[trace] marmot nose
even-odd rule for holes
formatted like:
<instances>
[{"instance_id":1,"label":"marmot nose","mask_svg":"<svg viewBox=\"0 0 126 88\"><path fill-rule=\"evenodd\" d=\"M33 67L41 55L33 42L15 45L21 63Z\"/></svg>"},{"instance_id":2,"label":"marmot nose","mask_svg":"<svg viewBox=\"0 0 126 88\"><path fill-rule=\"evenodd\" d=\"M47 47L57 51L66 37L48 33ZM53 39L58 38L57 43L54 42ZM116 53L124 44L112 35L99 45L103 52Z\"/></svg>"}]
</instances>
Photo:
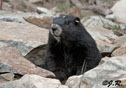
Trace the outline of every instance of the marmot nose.
<instances>
[{"instance_id":1,"label":"marmot nose","mask_svg":"<svg viewBox=\"0 0 126 88\"><path fill-rule=\"evenodd\" d=\"M57 24L52 24L51 27L52 31L56 31L57 29Z\"/></svg>"},{"instance_id":2,"label":"marmot nose","mask_svg":"<svg viewBox=\"0 0 126 88\"><path fill-rule=\"evenodd\" d=\"M56 27L52 27L52 31L56 31L58 29Z\"/></svg>"}]
</instances>

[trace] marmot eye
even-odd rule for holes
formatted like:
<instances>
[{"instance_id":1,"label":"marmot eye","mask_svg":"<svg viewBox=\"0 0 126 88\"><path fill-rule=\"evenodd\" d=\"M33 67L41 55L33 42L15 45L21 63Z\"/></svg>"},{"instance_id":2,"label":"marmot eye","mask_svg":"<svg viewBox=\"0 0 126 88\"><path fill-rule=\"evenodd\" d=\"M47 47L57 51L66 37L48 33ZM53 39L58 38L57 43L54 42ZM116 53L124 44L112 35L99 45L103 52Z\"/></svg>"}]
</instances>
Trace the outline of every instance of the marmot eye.
<instances>
[{"instance_id":1,"label":"marmot eye","mask_svg":"<svg viewBox=\"0 0 126 88\"><path fill-rule=\"evenodd\" d=\"M75 19L75 23L76 25L80 23L80 19L77 17Z\"/></svg>"}]
</instances>

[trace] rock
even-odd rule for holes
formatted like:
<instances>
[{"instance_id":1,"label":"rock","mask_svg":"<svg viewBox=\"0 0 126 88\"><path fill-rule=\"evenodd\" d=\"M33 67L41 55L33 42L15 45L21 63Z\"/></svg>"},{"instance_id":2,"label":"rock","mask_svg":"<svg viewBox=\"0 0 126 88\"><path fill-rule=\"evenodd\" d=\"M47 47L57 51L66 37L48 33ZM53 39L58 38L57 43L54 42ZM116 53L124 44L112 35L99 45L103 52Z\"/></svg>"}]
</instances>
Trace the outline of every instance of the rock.
<instances>
[{"instance_id":1,"label":"rock","mask_svg":"<svg viewBox=\"0 0 126 88\"><path fill-rule=\"evenodd\" d=\"M36 9L39 14L49 14L47 15L51 16L55 15L55 13L45 8L41 7L37 7L37 9Z\"/></svg>"},{"instance_id":2,"label":"rock","mask_svg":"<svg viewBox=\"0 0 126 88\"><path fill-rule=\"evenodd\" d=\"M114 42L114 44L118 46L119 47L126 42L126 34L122 36L117 38Z\"/></svg>"},{"instance_id":3,"label":"rock","mask_svg":"<svg viewBox=\"0 0 126 88\"><path fill-rule=\"evenodd\" d=\"M12 73L3 73L5 74L0 74L0 83L6 82L9 81L13 81L14 79L14 74Z\"/></svg>"},{"instance_id":4,"label":"rock","mask_svg":"<svg viewBox=\"0 0 126 88\"><path fill-rule=\"evenodd\" d=\"M55 77L53 73L43 69L36 66L32 63L23 57L21 55L19 51L12 47L7 46L5 47L0 48L0 63L1 61L0 66L0 73L5 73L10 72L16 74L24 75L25 74L35 74L45 77Z\"/></svg>"},{"instance_id":5,"label":"rock","mask_svg":"<svg viewBox=\"0 0 126 88\"><path fill-rule=\"evenodd\" d=\"M40 46L35 48L28 53L25 57L26 58L36 65L41 67L42 66L44 65L44 59L46 51L46 45L42 45Z\"/></svg>"},{"instance_id":6,"label":"rock","mask_svg":"<svg viewBox=\"0 0 126 88\"><path fill-rule=\"evenodd\" d=\"M0 42L5 43L8 45L9 45L16 48L20 51L23 56L25 56L33 49L41 45L47 44L48 36L48 30L41 28L38 27L33 25L23 24L12 22L0 22L0 30L1 28L0 36L1 34L0 38Z\"/></svg>"},{"instance_id":7,"label":"rock","mask_svg":"<svg viewBox=\"0 0 126 88\"><path fill-rule=\"evenodd\" d=\"M105 83L103 86L103 84L106 80L108 81L113 80L112 84L116 82L114 81L121 80L121 86L118 86L110 85L110 88L124 88L126 87L125 83L126 79L126 65L125 60L126 56L118 56L116 57L110 57L112 58L107 57L103 58L100 64L100 65L93 69L87 72L80 78L80 76L76 77L71 77L67 80L66 85L71 88L108 88L107 86L110 84L105 85ZM78 81L74 81L78 79L79 79L81 80Z\"/></svg>"},{"instance_id":8,"label":"rock","mask_svg":"<svg viewBox=\"0 0 126 88\"><path fill-rule=\"evenodd\" d=\"M80 80L82 78L82 75L79 76L72 76L68 78L67 82L66 83L65 85L67 85L69 88L76 88L76 86L79 84ZM87 88L87 87L84 87L84 88ZM73 87L73 85L75 86ZM77 83L75 84L75 83ZM76 84L77 84L77 85ZM78 88L79 88L79 87Z\"/></svg>"},{"instance_id":9,"label":"rock","mask_svg":"<svg viewBox=\"0 0 126 88\"><path fill-rule=\"evenodd\" d=\"M9 65L5 63L1 62L0 63L0 73L7 73L11 72L12 73L17 73L15 74L19 73Z\"/></svg>"},{"instance_id":10,"label":"rock","mask_svg":"<svg viewBox=\"0 0 126 88\"><path fill-rule=\"evenodd\" d=\"M111 14L109 15L108 15L104 18L114 21L115 19L115 15Z\"/></svg>"},{"instance_id":11,"label":"rock","mask_svg":"<svg viewBox=\"0 0 126 88\"><path fill-rule=\"evenodd\" d=\"M69 88L66 86L61 85L60 81L59 80L46 78L36 75L28 75L28 74L24 76L19 80L5 83L1 83L0 86L0 88Z\"/></svg>"},{"instance_id":12,"label":"rock","mask_svg":"<svg viewBox=\"0 0 126 88\"><path fill-rule=\"evenodd\" d=\"M119 56L126 55L126 40L124 44L123 44L117 49L113 51L112 56Z\"/></svg>"},{"instance_id":13,"label":"rock","mask_svg":"<svg viewBox=\"0 0 126 88\"><path fill-rule=\"evenodd\" d=\"M45 15L47 16L43 15L40 15L42 16L36 15L38 16L28 16L23 18L28 22L38 26L44 28L50 29L53 17L49 16Z\"/></svg>"},{"instance_id":14,"label":"rock","mask_svg":"<svg viewBox=\"0 0 126 88\"><path fill-rule=\"evenodd\" d=\"M126 25L124 24L118 24L111 21L100 16L91 16L87 21L83 22L84 25L88 27L88 26L97 27L103 27L109 29L117 30L122 29L126 29Z\"/></svg>"},{"instance_id":15,"label":"rock","mask_svg":"<svg viewBox=\"0 0 126 88\"><path fill-rule=\"evenodd\" d=\"M116 20L119 22L126 24L126 12L125 14L126 10L126 0L121 0L119 1L113 6L111 10L112 10Z\"/></svg>"}]
</instances>

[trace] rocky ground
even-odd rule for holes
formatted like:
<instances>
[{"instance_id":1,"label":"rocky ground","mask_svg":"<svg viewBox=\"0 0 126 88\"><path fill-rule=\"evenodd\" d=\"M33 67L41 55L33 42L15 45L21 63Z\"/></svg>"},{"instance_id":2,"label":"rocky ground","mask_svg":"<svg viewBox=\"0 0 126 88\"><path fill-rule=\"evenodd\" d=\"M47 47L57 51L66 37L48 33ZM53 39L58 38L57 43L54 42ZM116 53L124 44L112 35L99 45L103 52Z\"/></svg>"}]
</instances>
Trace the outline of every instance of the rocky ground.
<instances>
[{"instance_id":1,"label":"rocky ground","mask_svg":"<svg viewBox=\"0 0 126 88\"><path fill-rule=\"evenodd\" d=\"M77 2L78 0L61 0L62 4L57 0L53 2L50 0L3 0L2 10L0 10L0 88L126 88L126 12L126 0L80 0L81 3ZM61 13L70 14L80 17L83 24L87 30L92 36L96 41L98 47L103 57L101 61L97 67L87 72L82 75L69 77L65 85L62 85L59 80L55 79L50 79L56 76L53 73L40 67L44 64L44 60L45 50L48 38L49 29L51 24L52 19ZM87 9L79 9L83 7L77 7L83 5L83 1L87 1L87 5L92 5ZM100 7L104 8L102 14L96 9ZM112 11L112 13L105 13L106 9ZM91 9L96 3L95 10ZM74 3L71 6L70 1ZM68 4L63 4L65 2Z\"/></svg>"}]
</instances>

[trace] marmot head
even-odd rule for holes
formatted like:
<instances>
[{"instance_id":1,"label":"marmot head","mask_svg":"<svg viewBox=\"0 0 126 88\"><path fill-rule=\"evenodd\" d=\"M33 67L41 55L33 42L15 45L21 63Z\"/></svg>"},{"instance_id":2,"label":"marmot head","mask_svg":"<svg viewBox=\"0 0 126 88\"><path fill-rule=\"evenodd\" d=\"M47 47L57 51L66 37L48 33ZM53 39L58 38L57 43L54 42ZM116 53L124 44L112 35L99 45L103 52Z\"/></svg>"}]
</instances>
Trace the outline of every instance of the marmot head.
<instances>
[{"instance_id":1,"label":"marmot head","mask_svg":"<svg viewBox=\"0 0 126 88\"><path fill-rule=\"evenodd\" d=\"M54 18L52 23L50 31L54 38L58 41L65 40L65 41L69 40L67 41L75 40L76 40L76 39L80 34L81 36L81 34L84 30L84 28L80 22L80 19L77 17L69 15L61 15L58 17Z\"/></svg>"}]
</instances>

